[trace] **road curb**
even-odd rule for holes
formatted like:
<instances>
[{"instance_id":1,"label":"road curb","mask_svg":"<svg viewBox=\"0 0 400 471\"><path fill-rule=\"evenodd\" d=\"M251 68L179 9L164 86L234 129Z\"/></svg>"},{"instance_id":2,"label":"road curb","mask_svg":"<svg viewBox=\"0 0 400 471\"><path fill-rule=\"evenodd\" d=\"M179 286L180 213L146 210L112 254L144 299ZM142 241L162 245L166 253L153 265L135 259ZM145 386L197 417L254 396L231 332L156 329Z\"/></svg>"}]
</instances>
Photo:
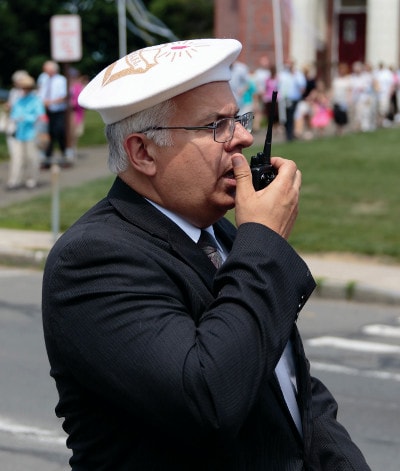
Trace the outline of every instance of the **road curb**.
<instances>
[{"instance_id":1,"label":"road curb","mask_svg":"<svg viewBox=\"0 0 400 471\"><path fill-rule=\"evenodd\" d=\"M386 290L367 285L353 280L343 281L332 280L325 277L320 279L316 273L315 276L317 286L313 294L315 298L338 300L344 300L365 303L373 303L400 306L400 292L393 290ZM48 251L41 249L19 249L11 251L0 249L0 265L11 266L23 268L43 269L48 255Z\"/></svg>"},{"instance_id":2,"label":"road curb","mask_svg":"<svg viewBox=\"0 0 400 471\"><path fill-rule=\"evenodd\" d=\"M314 297L333 299L352 301L366 303L377 303L400 306L400 293L392 290L385 290L370 286L351 280L344 282L326 279L319 279L316 276L317 286L313 294Z\"/></svg>"},{"instance_id":3,"label":"road curb","mask_svg":"<svg viewBox=\"0 0 400 471\"><path fill-rule=\"evenodd\" d=\"M23 249L11 252L9 251L0 250L0 265L13 266L18 267L35 268L42 269L44 266L47 258L48 252L41 250L21 250Z\"/></svg>"}]
</instances>

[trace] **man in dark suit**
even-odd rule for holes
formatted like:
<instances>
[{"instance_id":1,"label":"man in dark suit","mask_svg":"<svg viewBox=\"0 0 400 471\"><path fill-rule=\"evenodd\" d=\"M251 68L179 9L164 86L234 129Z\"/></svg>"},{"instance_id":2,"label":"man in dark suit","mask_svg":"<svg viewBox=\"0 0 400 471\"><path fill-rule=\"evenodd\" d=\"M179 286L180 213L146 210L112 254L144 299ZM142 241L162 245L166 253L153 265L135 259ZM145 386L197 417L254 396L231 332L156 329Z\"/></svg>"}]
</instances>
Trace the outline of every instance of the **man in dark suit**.
<instances>
[{"instance_id":1,"label":"man in dark suit","mask_svg":"<svg viewBox=\"0 0 400 471\"><path fill-rule=\"evenodd\" d=\"M43 317L46 346L59 397L56 411L68 436L67 445L72 449L71 466L72 470L275 471L369 471L364 458L343 427L336 421L337 403L321 382L311 376L295 320L316 285L305 263L287 242L297 214L301 175L294 162L276 157L272 159L277 178L266 188L257 192L252 187L251 172L241 149L251 145L252 114L237 116L238 109L229 85L230 66L240 53L241 45L235 40L204 39L166 44L137 51L111 65L94 78L81 94L80 104L98 110L104 119L110 151L109 168L118 175L108 195L71 227L54 246L47 260L43 283ZM203 240L204 230L217 240L215 249L208 240L206 253L198 242ZM235 206L236 228L223 218L227 211Z\"/></svg>"}]
</instances>

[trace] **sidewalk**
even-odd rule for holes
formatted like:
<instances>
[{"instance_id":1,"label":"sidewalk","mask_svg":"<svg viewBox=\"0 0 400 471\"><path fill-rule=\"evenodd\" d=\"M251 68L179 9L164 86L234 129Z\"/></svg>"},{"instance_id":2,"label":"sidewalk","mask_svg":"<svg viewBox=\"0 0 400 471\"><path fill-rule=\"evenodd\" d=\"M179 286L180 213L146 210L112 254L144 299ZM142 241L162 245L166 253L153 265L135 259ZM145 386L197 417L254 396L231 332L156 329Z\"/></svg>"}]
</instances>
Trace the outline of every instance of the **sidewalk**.
<instances>
[{"instance_id":1,"label":"sidewalk","mask_svg":"<svg viewBox=\"0 0 400 471\"><path fill-rule=\"evenodd\" d=\"M316 255L302 254L318 284L315 295L335 299L349 299L365 302L378 302L396 305L400 305L400 264L386 264L374 259L350 255L336 254ZM47 255L57 236L50 232L28 231L20 231L0 228L0 264L23 266L42 267ZM70 168L60 170L59 179L60 189L81 184L87 181L105 176L110 175L107 166L107 147L82 148L82 156L78 158L74 166ZM50 169L41 171L40 186L34 190L25 190L6 192L4 188L7 171L7 163L0 163L0 208L42 194L47 194L51 192L51 182L54 175Z\"/></svg>"},{"instance_id":2,"label":"sidewalk","mask_svg":"<svg viewBox=\"0 0 400 471\"><path fill-rule=\"evenodd\" d=\"M64 188L81 184L87 181L105 176L110 175L107 165L107 158L108 154L106 145L97 147L84 148L79 151L79 156L76 160L76 164L70 168L60 169L59 180L60 188ZM0 208L5 207L15 202L24 201L41 194L47 194L51 192L52 179L54 176L52 169L42 170L40 176L38 188L31 190L25 188L15 191L6 191L5 189L7 178L8 166L8 162L0 162Z\"/></svg>"}]
</instances>

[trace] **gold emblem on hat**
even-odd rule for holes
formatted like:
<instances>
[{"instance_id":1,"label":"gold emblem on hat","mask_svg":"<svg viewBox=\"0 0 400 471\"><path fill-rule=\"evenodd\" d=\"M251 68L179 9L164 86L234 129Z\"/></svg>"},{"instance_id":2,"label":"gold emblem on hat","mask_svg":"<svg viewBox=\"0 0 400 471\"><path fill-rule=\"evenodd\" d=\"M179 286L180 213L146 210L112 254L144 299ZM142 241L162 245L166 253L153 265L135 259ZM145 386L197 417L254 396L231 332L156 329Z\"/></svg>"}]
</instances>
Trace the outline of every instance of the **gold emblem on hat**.
<instances>
[{"instance_id":1,"label":"gold emblem on hat","mask_svg":"<svg viewBox=\"0 0 400 471\"><path fill-rule=\"evenodd\" d=\"M198 47L209 46L206 44L196 44L197 41L189 40L151 47L135 51L120 59L109 66L105 71L102 82L103 87L121 78L129 75L144 74L161 62L167 61L172 62L181 58L190 59L198 51Z\"/></svg>"}]
</instances>

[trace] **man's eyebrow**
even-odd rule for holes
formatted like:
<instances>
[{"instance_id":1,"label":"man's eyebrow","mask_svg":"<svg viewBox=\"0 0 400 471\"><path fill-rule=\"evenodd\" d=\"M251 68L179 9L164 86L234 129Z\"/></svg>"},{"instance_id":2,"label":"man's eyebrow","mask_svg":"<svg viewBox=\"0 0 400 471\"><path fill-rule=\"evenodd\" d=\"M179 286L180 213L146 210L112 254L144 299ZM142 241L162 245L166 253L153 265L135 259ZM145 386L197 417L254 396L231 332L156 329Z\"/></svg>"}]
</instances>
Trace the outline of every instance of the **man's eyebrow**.
<instances>
[{"instance_id":1,"label":"man's eyebrow","mask_svg":"<svg viewBox=\"0 0 400 471\"><path fill-rule=\"evenodd\" d=\"M233 113L229 113L211 112L203 117L206 122L208 120L212 122L216 121L220 119L232 117L236 117L238 115L240 110L238 109L236 109Z\"/></svg>"}]
</instances>

